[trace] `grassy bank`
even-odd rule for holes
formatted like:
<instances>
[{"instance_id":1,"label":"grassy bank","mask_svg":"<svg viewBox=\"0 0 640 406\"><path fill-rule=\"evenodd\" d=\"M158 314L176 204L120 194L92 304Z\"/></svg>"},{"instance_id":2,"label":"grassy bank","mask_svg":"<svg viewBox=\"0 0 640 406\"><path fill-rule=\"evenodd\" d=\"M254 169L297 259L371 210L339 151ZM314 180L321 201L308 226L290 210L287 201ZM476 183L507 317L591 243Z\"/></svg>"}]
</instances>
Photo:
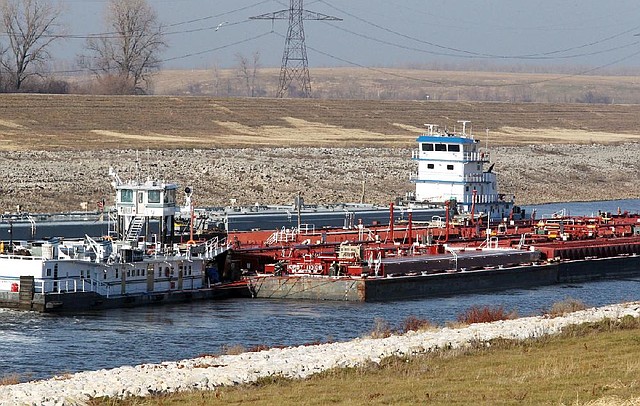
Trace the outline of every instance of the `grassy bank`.
<instances>
[{"instance_id":1,"label":"grassy bank","mask_svg":"<svg viewBox=\"0 0 640 406\"><path fill-rule=\"evenodd\" d=\"M487 344L477 343L464 350L447 350L408 359L394 358L384 360L381 365L373 364L355 369L337 369L316 375L307 380L295 381L277 377L264 379L253 385L225 388L212 392L197 392L142 399L129 399L124 401L94 400L91 405L228 405L249 403L253 405L394 404L637 404L640 400L640 362L635 355L640 345L640 322L628 316L618 322L608 321L571 327L561 335L522 342L496 341Z\"/></svg>"}]
</instances>

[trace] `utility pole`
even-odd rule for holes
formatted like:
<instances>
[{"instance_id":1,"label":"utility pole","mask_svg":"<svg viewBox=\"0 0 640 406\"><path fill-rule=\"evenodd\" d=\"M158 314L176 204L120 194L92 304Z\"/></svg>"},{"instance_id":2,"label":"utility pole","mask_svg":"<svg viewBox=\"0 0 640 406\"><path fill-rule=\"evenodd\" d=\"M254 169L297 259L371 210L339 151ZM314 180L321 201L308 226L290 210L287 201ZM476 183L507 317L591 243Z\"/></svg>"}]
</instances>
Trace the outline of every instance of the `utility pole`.
<instances>
[{"instance_id":1,"label":"utility pole","mask_svg":"<svg viewBox=\"0 0 640 406\"><path fill-rule=\"evenodd\" d=\"M308 61L306 49L303 22L305 20L342 21L342 19L324 14L309 11L304 9L303 4L303 0L290 0L290 9L249 17L253 19L272 20L272 25L274 20L280 20L289 19L289 24L282 61L277 96L278 98L289 97L296 97L311 98L311 91L310 76L308 66ZM296 82L295 86L292 82Z\"/></svg>"}]
</instances>

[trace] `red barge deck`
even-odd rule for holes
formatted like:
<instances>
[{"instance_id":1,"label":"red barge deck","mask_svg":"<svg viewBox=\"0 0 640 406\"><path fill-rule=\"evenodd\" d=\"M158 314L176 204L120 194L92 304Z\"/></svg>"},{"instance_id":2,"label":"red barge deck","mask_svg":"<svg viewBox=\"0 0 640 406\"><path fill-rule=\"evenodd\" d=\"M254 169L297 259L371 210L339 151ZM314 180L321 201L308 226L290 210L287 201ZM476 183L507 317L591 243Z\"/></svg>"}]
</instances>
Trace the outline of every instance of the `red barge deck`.
<instances>
[{"instance_id":1,"label":"red barge deck","mask_svg":"<svg viewBox=\"0 0 640 406\"><path fill-rule=\"evenodd\" d=\"M231 255L240 267L256 273L248 280L255 297L368 301L391 300L482 291L527 287L600 278L640 275L640 215L625 213L615 214L603 213L594 217L558 217L520 221L506 221L486 225L455 222L444 219L441 223L364 227L348 230L341 229L256 231L229 234L235 246Z\"/></svg>"}]
</instances>

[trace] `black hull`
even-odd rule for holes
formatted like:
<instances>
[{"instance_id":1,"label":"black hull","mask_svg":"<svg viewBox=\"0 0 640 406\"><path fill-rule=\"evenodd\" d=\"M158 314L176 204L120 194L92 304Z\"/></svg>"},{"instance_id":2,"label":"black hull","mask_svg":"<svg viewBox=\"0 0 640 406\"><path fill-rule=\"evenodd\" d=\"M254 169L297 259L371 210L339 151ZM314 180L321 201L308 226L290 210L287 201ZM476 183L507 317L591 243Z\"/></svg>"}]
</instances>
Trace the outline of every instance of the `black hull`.
<instances>
[{"instance_id":1,"label":"black hull","mask_svg":"<svg viewBox=\"0 0 640 406\"><path fill-rule=\"evenodd\" d=\"M560 283L582 282L602 279L640 276L640 256L617 257L522 266L497 269L409 276L364 279L316 277L274 277L270 276L254 278L251 283L257 298L278 298L349 301L369 301L373 302L450 296L460 294L500 291L512 289L523 289Z\"/></svg>"}]
</instances>

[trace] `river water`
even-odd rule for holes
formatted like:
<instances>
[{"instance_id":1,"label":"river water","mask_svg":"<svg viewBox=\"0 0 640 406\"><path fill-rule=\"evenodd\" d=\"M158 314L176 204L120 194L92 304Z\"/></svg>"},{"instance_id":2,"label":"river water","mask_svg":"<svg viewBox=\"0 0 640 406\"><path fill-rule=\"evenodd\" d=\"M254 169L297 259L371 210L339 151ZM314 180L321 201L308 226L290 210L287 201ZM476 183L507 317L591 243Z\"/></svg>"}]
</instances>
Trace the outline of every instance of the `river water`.
<instances>
[{"instance_id":1,"label":"river water","mask_svg":"<svg viewBox=\"0 0 640 406\"><path fill-rule=\"evenodd\" d=\"M195 357L202 354L221 352L225 346L292 345L333 340L346 340L365 335L372 330L376 319L382 319L396 327L409 316L424 318L438 324L456 320L457 316L474 305L500 306L521 316L540 314L556 302L568 298L578 299L591 307L640 299L640 278L605 280L580 284L546 286L538 288L384 303L359 303L245 299L201 302L169 306L121 309L61 316L0 309L0 377L16 373L23 380L50 377L57 374ZM613 202L579 203L536 206L538 216L547 215L564 208L576 215L605 211L617 211L617 207L634 212L640 211L640 199Z\"/></svg>"}]
</instances>

